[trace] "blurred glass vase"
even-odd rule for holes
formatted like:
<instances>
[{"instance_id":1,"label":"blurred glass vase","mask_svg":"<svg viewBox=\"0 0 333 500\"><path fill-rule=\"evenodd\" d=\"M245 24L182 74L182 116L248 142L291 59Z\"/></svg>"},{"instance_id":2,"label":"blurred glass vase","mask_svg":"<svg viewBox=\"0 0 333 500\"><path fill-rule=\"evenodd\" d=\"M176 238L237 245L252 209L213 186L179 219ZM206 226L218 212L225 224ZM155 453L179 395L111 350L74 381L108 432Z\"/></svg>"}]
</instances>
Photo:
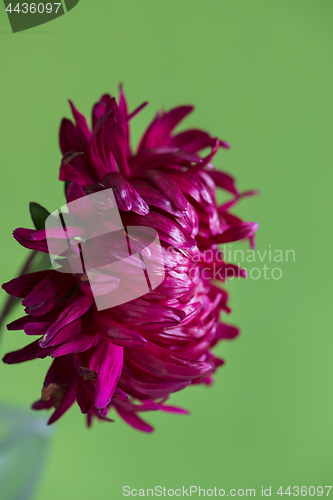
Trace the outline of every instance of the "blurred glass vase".
<instances>
[{"instance_id":1,"label":"blurred glass vase","mask_svg":"<svg viewBox=\"0 0 333 500\"><path fill-rule=\"evenodd\" d=\"M31 499L39 481L45 464L45 460L47 455L51 437L54 433L54 429L47 426L46 419L29 412L7 405L0 404L0 497L7 500L27 500Z\"/></svg>"}]
</instances>

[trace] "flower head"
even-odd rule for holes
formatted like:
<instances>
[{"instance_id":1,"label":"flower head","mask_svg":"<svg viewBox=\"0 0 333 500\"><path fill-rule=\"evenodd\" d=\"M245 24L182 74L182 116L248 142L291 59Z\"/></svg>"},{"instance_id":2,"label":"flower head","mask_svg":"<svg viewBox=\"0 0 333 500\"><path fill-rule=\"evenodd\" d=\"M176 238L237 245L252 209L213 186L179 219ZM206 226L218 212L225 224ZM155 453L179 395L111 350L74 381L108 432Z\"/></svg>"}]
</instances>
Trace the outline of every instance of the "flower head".
<instances>
[{"instance_id":1,"label":"flower head","mask_svg":"<svg viewBox=\"0 0 333 500\"><path fill-rule=\"evenodd\" d=\"M213 373L224 362L213 354L212 349L220 340L234 338L239 329L225 323L223 315L230 312L227 303L228 295L217 283L226 281L229 276L245 276L244 270L225 262L218 245L249 238L253 246L257 224L243 221L228 211L242 198L254 192L239 193L232 176L214 169L212 161L219 147L228 148L228 144L197 128L174 134L174 128L193 110L192 106L181 106L166 112L159 112L144 134L134 154L130 145L130 121L143 106L130 113L121 87L118 101L109 95L104 95L92 110L92 130L83 115L71 104L74 122L64 118L60 131L60 145L63 155L59 179L66 182L66 203L81 199L83 207L88 195L112 188L124 227L151 227L158 232L165 278L159 286L140 297L108 309L98 310L86 272L61 273L52 268L22 275L2 286L8 294L23 299L26 315L9 324L8 330L23 330L28 335L38 336L36 340L19 351L7 354L3 360L9 364L50 356L53 360L44 382L41 399L32 405L35 410L55 408L49 422L54 422L76 401L90 424L92 417L106 420L111 407L131 426L142 431L150 432L153 428L138 416L141 412L156 410L181 413L187 411L164 404L170 394L193 384L211 384ZM40 225L35 229L17 228L13 235L21 245L34 251L48 253L46 230ZM101 294L116 290L120 286L116 275L98 283ZM230 194L230 200L219 206L216 200L216 187ZM102 208L92 207L89 215L100 221L104 217ZM80 237L84 228L78 225L70 228L70 239ZM107 259L116 248L101 244ZM53 235L56 242L63 236L55 229ZM207 155L199 154L208 149Z\"/></svg>"}]
</instances>

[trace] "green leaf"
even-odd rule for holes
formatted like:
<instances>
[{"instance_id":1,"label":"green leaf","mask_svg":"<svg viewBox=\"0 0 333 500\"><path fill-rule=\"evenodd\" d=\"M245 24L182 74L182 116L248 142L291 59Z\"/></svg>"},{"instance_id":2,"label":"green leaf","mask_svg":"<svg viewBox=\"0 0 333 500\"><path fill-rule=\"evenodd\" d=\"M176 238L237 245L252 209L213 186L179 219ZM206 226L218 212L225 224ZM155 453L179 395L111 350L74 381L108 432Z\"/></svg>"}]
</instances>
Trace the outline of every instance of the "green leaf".
<instances>
[{"instance_id":1,"label":"green leaf","mask_svg":"<svg viewBox=\"0 0 333 500\"><path fill-rule=\"evenodd\" d=\"M64 183L64 187L65 197L66 195L67 189L71 181L65 181Z\"/></svg>"},{"instance_id":2,"label":"green leaf","mask_svg":"<svg viewBox=\"0 0 333 500\"><path fill-rule=\"evenodd\" d=\"M45 229L45 221L50 214L47 210L37 203L31 202L30 205L30 212L32 220L37 230L41 230Z\"/></svg>"}]
</instances>

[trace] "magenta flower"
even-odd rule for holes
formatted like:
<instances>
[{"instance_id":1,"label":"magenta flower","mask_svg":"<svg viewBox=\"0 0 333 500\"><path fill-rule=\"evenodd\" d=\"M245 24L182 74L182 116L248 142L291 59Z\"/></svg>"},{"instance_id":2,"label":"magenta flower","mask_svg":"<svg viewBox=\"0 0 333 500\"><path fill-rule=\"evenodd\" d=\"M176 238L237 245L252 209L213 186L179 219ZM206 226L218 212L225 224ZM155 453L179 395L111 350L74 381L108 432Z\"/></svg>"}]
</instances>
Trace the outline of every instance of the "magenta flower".
<instances>
[{"instance_id":1,"label":"magenta flower","mask_svg":"<svg viewBox=\"0 0 333 500\"><path fill-rule=\"evenodd\" d=\"M20 350L5 355L4 362L10 364L49 356L54 359L44 381L41 399L33 404L35 410L55 408L49 423L55 422L76 401L90 424L93 416L105 420L111 407L131 426L142 431L150 432L153 428L139 417L139 413L151 410L182 413L187 411L164 404L170 394L193 384L211 384L213 372L224 362L213 354L212 349L220 340L234 338L239 329L220 320L230 310L227 305L227 293L214 283L225 280L230 276L245 276L244 271L220 258L218 245L248 238L254 246L254 233L258 227L256 223L244 222L229 211L241 197L255 192L239 193L232 177L223 172L215 170L211 162L219 147L228 148L228 144L196 128L175 134L174 129L192 110L192 106L182 106L165 113L159 112L142 137L137 152L133 154L130 145L129 122L146 103L130 114L121 88L119 102L107 94L93 107L91 132L84 116L71 104L75 124L64 118L60 131L60 146L64 156L60 170L60 180L67 182L66 199L70 202L107 188L113 190L124 226L148 226L157 230L162 246L165 279L156 289L135 300L101 311L97 310L85 273L65 274L49 269L22 275L2 286L9 295L23 299L26 315L7 325L8 330L23 330L28 335L38 336L36 340ZM48 253L45 229L37 225L37 230L20 228L14 230L14 236L23 247L41 252ZM230 194L230 200L218 207L215 192L217 186ZM199 152L209 148L208 156L198 156ZM72 227L73 234L79 235L82 228ZM38 215L47 218L42 208ZM96 216L101 216L96 207Z\"/></svg>"}]
</instances>

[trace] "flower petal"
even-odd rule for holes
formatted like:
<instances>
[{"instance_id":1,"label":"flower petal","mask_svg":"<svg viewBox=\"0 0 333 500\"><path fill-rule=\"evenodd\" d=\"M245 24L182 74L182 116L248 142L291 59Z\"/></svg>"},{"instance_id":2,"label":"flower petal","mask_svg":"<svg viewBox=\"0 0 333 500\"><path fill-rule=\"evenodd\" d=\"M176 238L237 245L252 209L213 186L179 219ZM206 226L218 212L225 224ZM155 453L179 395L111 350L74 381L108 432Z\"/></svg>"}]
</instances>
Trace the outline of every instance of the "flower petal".
<instances>
[{"instance_id":1,"label":"flower petal","mask_svg":"<svg viewBox=\"0 0 333 500\"><path fill-rule=\"evenodd\" d=\"M228 174L224 172L215 170L212 170L208 172L209 175L214 181L217 186L235 195L239 195L239 193L235 185L235 180L233 177Z\"/></svg>"},{"instance_id":2,"label":"flower petal","mask_svg":"<svg viewBox=\"0 0 333 500\"><path fill-rule=\"evenodd\" d=\"M102 313L95 311L94 320L97 332L107 340L115 344L126 347L134 347L141 346L145 345L146 341L144 337L135 332L124 327L114 322L111 317L107 317Z\"/></svg>"},{"instance_id":3,"label":"flower petal","mask_svg":"<svg viewBox=\"0 0 333 500\"><path fill-rule=\"evenodd\" d=\"M214 238L214 242L219 244L224 243L228 243L234 241L238 241L238 240L247 238L252 236L259 227L257 223L251 222L243 222L232 226L220 235L218 235Z\"/></svg>"},{"instance_id":4,"label":"flower petal","mask_svg":"<svg viewBox=\"0 0 333 500\"><path fill-rule=\"evenodd\" d=\"M94 401L96 408L101 409L107 406L110 401L122 371L123 361L123 347L118 346L109 342L105 342L100 345L101 354L99 367L95 387L95 401Z\"/></svg>"},{"instance_id":5,"label":"flower petal","mask_svg":"<svg viewBox=\"0 0 333 500\"><path fill-rule=\"evenodd\" d=\"M149 180L159 188L162 192L171 202L173 206L177 209L181 211L186 211L188 206L188 202L180 189L177 184L171 177L164 173L160 171L156 170L150 170L144 173L144 178Z\"/></svg>"},{"instance_id":6,"label":"flower petal","mask_svg":"<svg viewBox=\"0 0 333 500\"><path fill-rule=\"evenodd\" d=\"M160 113L156 117L147 130L142 139L139 146L138 151L139 152L144 149L166 145L171 133L181 120L182 121L194 108L192 106L181 106L176 108L175 108L164 114Z\"/></svg>"},{"instance_id":7,"label":"flower petal","mask_svg":"<svg viewBox=\"0 0 333 500\"><path fill-rule=\"evenodd\" d=\"M161 190L156 187L150 182L139 179L135 179L130 183L135 187L137 191L145 201L149 205L159 208L173 215L178 216L182 216L185 212L175 209L170 200L163 194Z\"/></svg>"},{"instance_id":8,"label":"flower petal","mask_svg":"<svg viewBox=\"0 0 333 500\"><path fill-rule=\"evenodd\" d=\"M201 150L210 147L214 147L215 143L215 139L211 137L208 133L198 129L191 129L180 133L172 137L169 142L169 146L178 147L192 153L196 153ZM219 141L220 146L228 149L230 146L227 142L223 141Z\"/></svg>"},{"instance_id":9,"label":"flower petal","mask_svg":"<svg viewBox=\"0 0 333 500\"><path fill-rule=\"evenodd\" d=\"M38 283L24 299L22 302L22 306L32 307L37 305L50 299L63 289L74 286L74 284L72 276L60 273L56 271L51 271L47 276Z\"/></svg>"},{"instance_id":10,"label":"flower petal","mask_svg":"<svg viewBox=\"0 0 333 500\"><path fill-rule=\"evenodd\" d=\"M85 295L80 289L77 289L67 302L67 304L63 311L59 314L58 318L52 324L45 334L43 342L46 343L62 328L81 316L88 311L94 301L93 297Z\"/></svg>"},{"instance_id":11,"label":"flower petal","mask_svg":"<svg viewBox=\"0 0 333 500\"><path fill-rule=\"evenodd\" d=\"M94 342L95 339L94 336L87 334L81 334L62 345L61 345L54 348L51 353L51 357L54 358L65 355L83 352L90 348Z\"/></svg>"},{"instance_id":12,"label":"flower petal","mask_svg":"<svg viewBox=\"0 0 333 500\"><path fill-rule=\"evenodd\" d=\"M43 252L48 253L48 248L46 240L44 241L36 241L30 240L29 241L28 236L37 231L28 229L22 228L18 228L14 230L13 235L16 240L24 247L29 249L36 250Z\"/></svg>"},{"instance_id":13,"label":"flower petal","mask_svg":"<svg viewBox=\"0 0 333 500\"><path fill-rule=\"evenodd\" d=\"M40 281L47 277L53 271L45 270L20 276L17 278L15 278L8 282L3 284L2 287L7 293L16 297L25 298L40 282Z\"/></svg>"},{"instance_id":14,"label":"flower petal","mask_svg":"<svg viewBox=\"0 0 333 500\"><path fill-rule=\"evenodd\" d=\"M19 350L8 353L3 357L3 362L7 364L14 364L19 363L38 358L44 358L50 355L50 349L41 349L39 345L39 341L37 340Z\"/></svg>"},{"instance_id":15,"label":"flower petal","mask_svg":"<svg viewBox=\"0 0 333 500\"><path fill-rule=\"evenodd\" d=\"M133 396L140 399L144 399L148 397L155 399L168 396L170 394L182 390L192 382L190 380L178 381L168 381L164 382L161 380L156 379L156 382L140 380L136 374L132 376L130 374L123 371L119 384L128 392Z\"/></svg>"},{"instance_id":16,"label":"flower petal","mask_svg":"<svg viewBox=\"0 0 333 500\"><path fill-rule=\"evenodd\" d=\"M157 230L160 239L177 248L191 248L195 247L195 239L193 238L176 223L167 217L152 210L151 209L150 213L143 217L137 215L132 213L123 215L123 220L126 226L146 226L151 227Z\"/></svg>"},{"instance_id":17,"label":"flower petal","mask_svg":"<svg viewBox=\"0 0 333 500\"><path fill-rule=\"evenodd\" d=\"M126 120L120 111L118 105L113 97L111 100L110 106L113 112L109 117L105 125L106 135L105 135L107 143L119 167L121 173L127 176L131 173L128 165L127 158L129 150L128 139L128 125Z\"/></svg>"},{"instance_id":18,"label":"flower petal","mask_svg":"<svg viewBox=\"0 0 333 500\"><path fill-rule=\"evenodd\" d=\"M148 341L144 348L139 347L139 348L126 351L125 360L128 360L148 372L158 377L181 380L192 380L210 372L212 368L211 363L197 361L188 359Z\"/></svg>"},{"instance_id":19,"label":"flower petal","mask_svg":"<svg viewBox=\"0 0 333 500\"><path fill-rule=\"evenodd\" d=\"M118 404L116 405L115 406L117 411L123 420L132 427L137 430L144 432L149 433L153 432L154 428L148 424L139 417L133 412L129 412L127 411Z\"/></svg>"},{"instance_id":20,"label":"flower petal","mask_svg":"<svg viewBox=\"0 0 333 500\"><path fill-rule=\"evenodd\" d=\"M163 146L163 147L146 149L130 159L129 164L133 175L138 175L147 170L164 166L171 164L191 166L191 163L201 163L202 159L198 156L180 149L167 146Z\"/></svg>"}]
</instances>

